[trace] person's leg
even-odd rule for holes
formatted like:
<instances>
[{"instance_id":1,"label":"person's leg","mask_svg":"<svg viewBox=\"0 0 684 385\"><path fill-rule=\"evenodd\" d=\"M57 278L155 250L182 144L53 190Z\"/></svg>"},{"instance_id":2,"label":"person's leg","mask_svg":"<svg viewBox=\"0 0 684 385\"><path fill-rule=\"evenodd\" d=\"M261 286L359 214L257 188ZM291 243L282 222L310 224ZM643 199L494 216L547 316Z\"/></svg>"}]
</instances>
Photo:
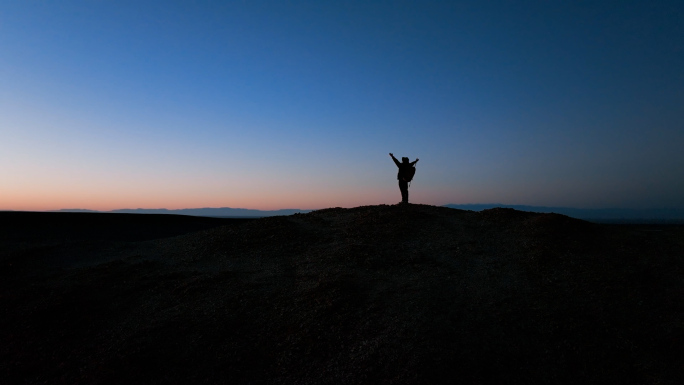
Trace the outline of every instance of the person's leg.
<instances>
[{"instance_id":1,"label":"person's leg","mask_svg":"<svg viewBox=\"0 0 684 385\"><path fill-rule=\"evenodd\" d=\"M408 203L408 184L406 181L400 180L399 181L399 187L401 192L402 198L402 202L404 203Z\"/></svg>"}]
</instances>

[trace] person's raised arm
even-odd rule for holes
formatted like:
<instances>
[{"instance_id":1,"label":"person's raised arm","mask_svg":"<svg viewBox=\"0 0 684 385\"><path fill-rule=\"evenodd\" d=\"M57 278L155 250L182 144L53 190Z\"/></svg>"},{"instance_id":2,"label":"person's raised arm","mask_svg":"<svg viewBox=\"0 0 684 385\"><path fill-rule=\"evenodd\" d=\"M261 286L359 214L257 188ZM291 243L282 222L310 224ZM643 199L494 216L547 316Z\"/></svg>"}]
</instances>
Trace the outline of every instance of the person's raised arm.
<instances>
[{"instance_id":1,"label":"person's raised arm","mask_svg":"<svg viewBox=\"0 0 684 385\"><path fill-rule=\"evenodd\" d=\"M394 157L392 153L389 153L389 154L393 160L394 162L397 166L398 167L400 167L400 162Z\"/></svg>"},{"instance_id":2,"label":"person's raised arm","mask_svg":"<svg viewBox=\"0 0 684 385\"><path fill-rule=\"evenodd\" d=\"M417 159L413 162L411 162L411 165L415 165L419 160L420 159Z\"/></svg>"}]
</instances>

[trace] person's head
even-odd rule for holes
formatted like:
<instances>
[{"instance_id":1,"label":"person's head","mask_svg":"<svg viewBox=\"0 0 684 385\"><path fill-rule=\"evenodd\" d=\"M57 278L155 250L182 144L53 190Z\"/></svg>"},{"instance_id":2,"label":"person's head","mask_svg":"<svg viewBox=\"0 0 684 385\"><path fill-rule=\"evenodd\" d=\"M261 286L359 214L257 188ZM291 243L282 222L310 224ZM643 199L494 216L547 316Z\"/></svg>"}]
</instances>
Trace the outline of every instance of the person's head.
<instances>
[{"instance_id":1,"label":"person's head","mask_svg":"<svg viewBox=\"0 0 684 385\"><path fill-rule=\"evenodd\" d=\"M409 158L407 157L402 157L402 162L405 163L409 163Z\"/></svg>"}]
</instances>

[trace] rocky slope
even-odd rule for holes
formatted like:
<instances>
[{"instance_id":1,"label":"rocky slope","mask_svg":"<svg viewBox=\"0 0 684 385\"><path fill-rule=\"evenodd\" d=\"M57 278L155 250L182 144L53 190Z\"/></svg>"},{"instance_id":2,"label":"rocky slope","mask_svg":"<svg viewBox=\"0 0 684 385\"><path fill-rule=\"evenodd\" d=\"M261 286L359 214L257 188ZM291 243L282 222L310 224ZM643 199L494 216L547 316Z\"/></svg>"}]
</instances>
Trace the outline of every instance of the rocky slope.
<instances>
[{"instance_id":1,"label":"rocky slope","mask_svg":"<svg viewBox=\"0 0 684 385\"><path fill-rule=\"evenodd\" d=\"M8 239L0 254L2 270L0 334L0 376L12 383L300 383L304 384L363 383L675 383L684 376L684 262L684 226L613 226L593 224L554 214L536 214L501 208L475 212L422 205L382 205L343 209L335 208L282 217L207 225L205 229L170 238L67 242L40 248Z\"/></svg>"}]
</instances>

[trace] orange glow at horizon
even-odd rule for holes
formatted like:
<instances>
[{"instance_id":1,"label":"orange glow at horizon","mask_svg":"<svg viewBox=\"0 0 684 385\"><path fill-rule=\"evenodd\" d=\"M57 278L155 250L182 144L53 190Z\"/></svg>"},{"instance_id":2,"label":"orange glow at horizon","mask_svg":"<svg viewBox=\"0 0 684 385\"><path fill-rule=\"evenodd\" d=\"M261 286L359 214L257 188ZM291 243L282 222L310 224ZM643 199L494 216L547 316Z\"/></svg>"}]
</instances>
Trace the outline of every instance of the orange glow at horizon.
<instances>
[{"instance_id":1,"label":"orange glow at horizon","mask_svg":"<svg viewBox=\"0 0 684 385\"><path fill-rule=\"evenodd\" d=\"M0 199L0 210L25 211L50 211L64 209L83 209L99 211L107 211L121 209L180 209L209 207L213 208L224 207L264 210L293 209L313 210L331 207L351 207L380 204L395 204L400 198L398 190L392 186L386 189L363 191L323 191L309 192L293 190L281 192L277 194L265 192L243 192L231 195L213 192L204 194L176 193L169 191L149 191L139 194L128 192L110 192L102 195L92 191L83 191L53 190L48 193L44 191L15 192L3 193ZM415 199L419 199L419 194L414 194Z\"/></svg>"}]
</instances>

